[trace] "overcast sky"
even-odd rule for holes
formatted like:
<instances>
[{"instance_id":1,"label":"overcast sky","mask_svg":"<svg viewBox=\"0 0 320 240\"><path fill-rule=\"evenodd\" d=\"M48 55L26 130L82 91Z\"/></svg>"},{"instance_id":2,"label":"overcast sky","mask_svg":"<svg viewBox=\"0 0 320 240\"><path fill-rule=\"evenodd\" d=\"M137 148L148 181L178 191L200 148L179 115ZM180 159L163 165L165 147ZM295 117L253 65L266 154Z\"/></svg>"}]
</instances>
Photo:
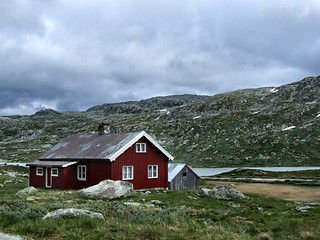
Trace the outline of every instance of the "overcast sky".
<instances>
[{"instance_id":1,"label":"overcast sky","mask_svg":"<svg viewBox=\"0 0 320 240\"><path fill-rule=\"evenodd\" d=\"M210 95L239 89L269 86L276 86L300 80L307 76L318 76L320 64L320 0L151 0L0 0L0 115L31 114L44 108L52 108L59 111L72 110L84 110L95 105L114 102L145 99L150 97L177 94L203 94Z\"/></svg>"}]
</instances>

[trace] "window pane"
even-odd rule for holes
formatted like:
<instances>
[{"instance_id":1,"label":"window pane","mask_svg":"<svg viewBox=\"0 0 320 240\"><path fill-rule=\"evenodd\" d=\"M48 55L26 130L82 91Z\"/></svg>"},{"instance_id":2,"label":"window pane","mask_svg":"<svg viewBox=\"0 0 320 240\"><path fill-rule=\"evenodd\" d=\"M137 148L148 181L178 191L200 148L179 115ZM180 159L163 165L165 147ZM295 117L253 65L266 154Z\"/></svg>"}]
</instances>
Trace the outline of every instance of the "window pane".
<instances>
[{"instance_id":1,"label":"window pane","mask_svg":"<svg viewBox=\"0 0 320 240\"><path fill-rule=\"evenodd\" d=\"M82 173L84 180L86 177L85 167L82 167Z\"/></svg>"}]
</instances>

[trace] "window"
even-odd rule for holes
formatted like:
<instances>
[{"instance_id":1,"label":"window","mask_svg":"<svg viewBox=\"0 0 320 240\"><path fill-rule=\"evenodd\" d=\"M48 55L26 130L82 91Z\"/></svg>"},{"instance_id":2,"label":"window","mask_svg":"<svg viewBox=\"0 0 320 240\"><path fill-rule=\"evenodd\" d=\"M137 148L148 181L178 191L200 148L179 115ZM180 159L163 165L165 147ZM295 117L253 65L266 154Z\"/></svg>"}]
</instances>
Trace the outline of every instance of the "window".
<instances>
[{"instance_id":1,"label":"window","mask_svg":"<svg viewBox=\"0 0 320 240\"><path fill-rule=\"evenodd\" d=\"M36 175L39 176L43 176L43 168L41 167L37 167L36 170Z\"/></svg>"},{"instance_id":2,"label":"window","mask_svg":"<svg viewBox=\"0 0 320 240\"><path fill-rule=\"evenodd\" d=\"M187 173L186 169L183 173L183 180L186 180L187 178Z\"/></svg>"},{"instance_id":3,"label":"window","mask_svg":"<svg viewBox=\"0 0 320 240\"><path fill-rule=\"evenodd\" d=\"M86 166L84 165L79 165L77 168L77 176L78 180L83 181L87 180L86 179Z\"/></svg>"},{"instance_id":4,"label":"window","mask_svg":"<svg viewBox=\"0 0 320 240\"><path fill-rule=\"evenodd\" d=\"M58 168L52 168L51 171L51 176L53 176L57 177L58 175Z\"/></svg>"},{"instance_id":5,"label":"window","mask_svg":"<svg viewBox=\"0 0 320 240\"><path fill-rule=\"evenodd\" d=\"M146 143L136 143L136 152L139 153L145 153L146 151Z\"/></svg>"},{"instance_id":6,"label":"window","mask_svg":"<svg viewBox=\"0 0 320 240\"><path fill-rule=\"evenodd\" d=\"M148 178L158 178L158 165L149 165L148 168Z\"/></svg>"},{"instance_id":7,"label":"window","mask_svg":"<svg viewBox=\"0 0 320 240\"><path fill-rule=\"evenodd\" d=\"M122 171L122 179L125 180L132 180L133 178L133 166L123 166Z\"/></svg>"}]
</instances>

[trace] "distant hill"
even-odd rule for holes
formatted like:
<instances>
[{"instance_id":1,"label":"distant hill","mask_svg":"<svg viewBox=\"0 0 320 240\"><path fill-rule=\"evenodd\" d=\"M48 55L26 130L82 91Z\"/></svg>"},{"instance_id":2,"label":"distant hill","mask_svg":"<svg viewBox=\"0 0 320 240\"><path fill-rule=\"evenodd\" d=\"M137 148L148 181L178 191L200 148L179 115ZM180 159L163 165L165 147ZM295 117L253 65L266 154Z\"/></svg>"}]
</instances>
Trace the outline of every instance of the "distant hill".
<instances>
[{"instance_id":1,"label":"distant hill","mask_svg":"<svg viewBox=\"0 0 320 240\"><path fill-rule=\"evenodd\" d=\"M103 121L109 123L113 132L124 132L144 130L155 137L175 158L176 162L185 162L195 167L229 167L258 166L320 166L320 107L319 103L320 93L320 77L307 77L300 81L278 87L270 87L254 89L246 89L210 96L186 95L178 95L152 98L144 100L99 105L82 112L57 112L53 110L44 110L30 116L20 116L0 117L0 158L7 161L29 162L36 159L65 136L78 133L90 133L97 132L97 125Z\"/></svg>"},{"instance_id":2,"label":"distant hill","mask_svg":"<svg viewBox=\"0 0 320 240\"><path fill-rule=\"evenodd\" d=\"M149 99L138 101L131 101L127 102L106 104L95 106L86 111L100 115L103 114L103 115L120 114L133 114L150 112L163 109L181 106L187 104L200 102L211 97L207 96L192 95L186 94L184 95L176 95L160 97L154 97Z\"/></svg>"}]
</instances>

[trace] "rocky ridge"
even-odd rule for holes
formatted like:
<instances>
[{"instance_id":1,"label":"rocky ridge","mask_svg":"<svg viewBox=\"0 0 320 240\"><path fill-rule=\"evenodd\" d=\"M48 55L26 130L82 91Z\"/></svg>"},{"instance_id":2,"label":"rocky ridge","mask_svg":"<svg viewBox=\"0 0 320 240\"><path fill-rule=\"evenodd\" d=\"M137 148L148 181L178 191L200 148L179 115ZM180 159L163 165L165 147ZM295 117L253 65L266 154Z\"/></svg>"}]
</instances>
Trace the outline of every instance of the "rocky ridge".
<instances>
[{"instance_id":1,"label":"rocky ridge","mask_svg":"<svg viewBox=\"0 0 320 240\"><path fill-rule=\"evenodd\" d=\"M49 149L61 139L71 134L97 132L97 123L106 122L111 125L111 132L124 132L144 130L153 136L175 157L175 161L188 163L195 167L233 167L256 166L319 166L320 132L320 77L308 77L297 82L277 87L269 87L254 89L245 89L211 96L181 95L153 98L144 100L110 104L105 104L93 107L83 112L58 112L51 110L44 110L29 116L16 116L0 117L0 161L30 162L35 160L43 153Z\"/></svg>"}]
</instances>

